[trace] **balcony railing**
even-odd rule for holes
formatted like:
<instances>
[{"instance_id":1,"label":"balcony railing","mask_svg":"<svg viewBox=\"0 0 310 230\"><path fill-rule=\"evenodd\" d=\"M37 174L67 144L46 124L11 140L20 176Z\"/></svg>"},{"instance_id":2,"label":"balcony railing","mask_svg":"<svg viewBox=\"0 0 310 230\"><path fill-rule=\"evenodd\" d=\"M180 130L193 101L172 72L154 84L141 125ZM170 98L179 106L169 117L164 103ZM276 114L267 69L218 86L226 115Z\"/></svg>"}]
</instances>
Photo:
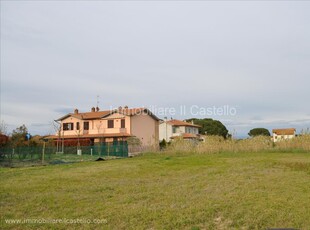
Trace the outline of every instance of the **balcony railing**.
<instances>
[{"instance_id":1,"label":"balcony railing","mask_svg":"<svg viewBox=\"0 0 310 230\"><path fill-rule=\"evenodd\" d=\"M126 128L101 128L101 129L83 130L80 131L79 135L96 134L105 134L122 133L128 133L129 130ZM66 136L71 135L78 135L77 131L75 130L72 130L68 131L62 132L61 136L62 135Z\"/></svg>"},{"instance_id":2,"label":"balcony railing","mask_svg":"<svg viewBox=\"0 0 310 230\"><path fill-rule=\"evenodd\" d=\"M105 129L95 130L91 133L98 134L98 133L105 134L120 133L127 133L127 128L103 128Z\"/></svg>"},{"instance_id":3,"label":"balcony railing","mask_svg":"<svg viewBox=\"0 0 310 230\"><path fill-rule=\"evenodd\" d=\"M121 133L127 133L127 129L125 128L120 128L119 131Z\"/></svg>"}]
</instances>

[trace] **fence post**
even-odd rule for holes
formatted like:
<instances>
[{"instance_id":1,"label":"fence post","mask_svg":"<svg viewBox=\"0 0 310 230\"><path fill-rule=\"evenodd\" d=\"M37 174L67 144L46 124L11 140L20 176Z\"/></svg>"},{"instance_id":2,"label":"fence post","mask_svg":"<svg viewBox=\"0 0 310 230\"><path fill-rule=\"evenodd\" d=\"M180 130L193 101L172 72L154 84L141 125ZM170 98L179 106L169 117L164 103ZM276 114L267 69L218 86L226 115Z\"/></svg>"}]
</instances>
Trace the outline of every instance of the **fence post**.
<instances>
[{"instance_id":1,"label":"fence post","mask_svg":"<svg viewBox=\"0 0 310 230\"><path fill-rule=\"evenodd\" d=\"M91 147L91 157L93 154L93 149Z\"/></svg>"},{"instance_id":2,"label":"fence post","mask_svg":"<svg viewBox=\"0 0 310 230\"><path fill-rule=\"evenodd\" d=\"M42 156L42 164L44 164L45 148L45 142L43 143Z\"/></svg>"},{"instance_id":3,"label":"fence post","mask_svg":"<svg viewBox=\"0 0 310 230\"><path fill-rule=\"evenodd\" d=\"M14 147L11 153L11 156L9 160L9 165L12 166L13 159L15 152L15 150Z\"/></svg>"}]
</instances>

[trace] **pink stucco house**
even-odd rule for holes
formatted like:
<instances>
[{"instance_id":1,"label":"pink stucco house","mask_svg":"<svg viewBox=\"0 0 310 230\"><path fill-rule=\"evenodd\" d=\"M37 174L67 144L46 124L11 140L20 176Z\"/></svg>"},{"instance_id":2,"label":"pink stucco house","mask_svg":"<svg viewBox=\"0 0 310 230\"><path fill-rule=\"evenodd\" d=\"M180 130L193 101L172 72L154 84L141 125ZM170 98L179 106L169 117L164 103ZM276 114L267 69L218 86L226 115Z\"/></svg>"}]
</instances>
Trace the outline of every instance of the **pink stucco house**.
<instances>
[{"instance_id":1,"label":"pink stucco house","mask_svg":"<svg viewBox=\"0 0 310 230\"><path fill-rule=\"evenodd\" d=\"M88 141L92 144L102 142L125 141L130 137L134 137L138 138L143 146L157 146L159 138L159 118L154 115L151 111L145 108L128 108L126 105L124 108L120 107L114 110L110 110L100 111L98 107L96 108L93 107L90 112L80 112L76 108L73 113L70 113L56 120L60 124L60 128L56 135L52 136L53 139L61 138L67 140L74 140L79 139L80 142Z\"/></svg>"}]
</instances>

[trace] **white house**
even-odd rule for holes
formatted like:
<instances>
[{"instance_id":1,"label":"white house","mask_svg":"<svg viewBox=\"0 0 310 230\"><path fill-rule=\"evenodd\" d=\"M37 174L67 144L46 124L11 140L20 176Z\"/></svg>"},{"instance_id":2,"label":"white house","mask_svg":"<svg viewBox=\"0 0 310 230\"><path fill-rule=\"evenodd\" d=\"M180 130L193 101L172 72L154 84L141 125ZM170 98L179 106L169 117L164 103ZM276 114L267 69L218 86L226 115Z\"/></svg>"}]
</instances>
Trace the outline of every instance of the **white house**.
<instances>
[{"instance_id":1,"label":"white house","mask_svg":"<svg viewBox=\"0 0 310 230\"><path fill-rule=\"evenodd\" d=\"M294 128L288 128L286 129L273 129L272 131L273 135L272 133L273 142L275 142L286 139L291 139L295 137L296 135L296 129Z\"/></svg>"},{"instance_id":2,"label":"white house","mask_svg":"<svg viewBox=\"0 0 310 230\"><path fill-rule=\"evenodd\" d=\"M199 130L200 126L195 124L186 122L184 121L172 119L173 120L165 121L161 121L159 127L159 139L161 142L164 138L168 142L177 137L180 137L184 139L195 139L199 140L200 139Z\"/></svg>"}]
</instances>

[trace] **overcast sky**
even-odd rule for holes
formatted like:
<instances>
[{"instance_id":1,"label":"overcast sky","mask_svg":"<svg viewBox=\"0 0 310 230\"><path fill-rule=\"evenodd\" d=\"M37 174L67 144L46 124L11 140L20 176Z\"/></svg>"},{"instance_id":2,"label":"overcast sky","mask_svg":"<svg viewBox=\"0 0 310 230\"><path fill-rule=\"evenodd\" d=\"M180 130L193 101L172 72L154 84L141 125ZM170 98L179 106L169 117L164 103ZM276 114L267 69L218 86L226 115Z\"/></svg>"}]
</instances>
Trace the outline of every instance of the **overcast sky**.
<instances>
[{"instance_id":1,"label":"overcast sky","mask_svg":"<svg viewBox=\"0 0 310 230\"><path fill-rule=\"evenodd\" d=\"M176 112L165 116L180 119L195 117L210 117L222 121L234 136L246 136L249 130L256 127L275 128L295 127L299 131L310 126L310 1L194 1L115 1L1 1L1 118L8 126L9 131L23 124L27 126L31 134L49 134L54 132L51 125L52 121L78 108L82 113L97 105L97 96L99 96L99 107L103 110L124 105L131 107L149 107L157 112L162 108L175 108ZM213 108L229 108L233 114L209 113L205 115L197 112ZM185 107L186 111L180 111L180 106Z\"/></svg>"}]
</instances>

